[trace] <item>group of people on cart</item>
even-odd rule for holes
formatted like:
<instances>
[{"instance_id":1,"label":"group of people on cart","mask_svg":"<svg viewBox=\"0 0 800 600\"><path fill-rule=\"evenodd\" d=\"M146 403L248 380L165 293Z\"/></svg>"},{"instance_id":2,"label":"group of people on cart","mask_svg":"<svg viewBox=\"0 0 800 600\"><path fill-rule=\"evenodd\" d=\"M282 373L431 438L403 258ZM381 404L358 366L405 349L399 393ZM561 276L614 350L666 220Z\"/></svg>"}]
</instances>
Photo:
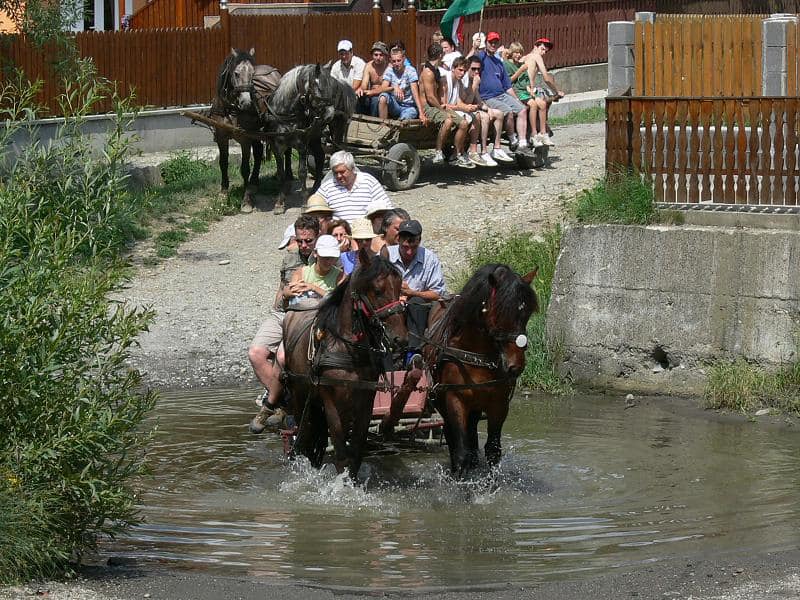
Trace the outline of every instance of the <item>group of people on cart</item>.
<instances>
[{"instance_id":1,"label":"group of people on cart","mask_svg":"<svg viewBox=\"0 0 800 600\"><path fill-rule=\"evenodd\" d=\"M280 376L285 362L282 325L287 310L314 307L358 266L358 251L363 248L375 254L383 250L402 277L401 298L406 304L406 318L410 338L404 364L412 364L421 345L421 337L426 327L430 303L442 297L446 292L442 267L437 254L422 245L423 226L404 210L393 205L381 184L370 174L357 169L353 155L346 151L337 151L329 158L332 177L326 178L316 194L310 196L300 216L288 226L278 247L286 250L280 267L278 288L272 309L250 344L248 354L254 373L266 390L256 399L260 410L250 423L251 432L260 433L267 428L285 428L291 425L291 419L282 406L283 387Z\"/></svg>"},{"instance_id":2,"label":"group of people on cart","mask_svg":"<svg viewBox=\"0 0 800 600\"><path fill-rule=\"evenodd\" d=\"M502 162L513 162L514 158L501 145L504 130L512 153L529 153L537 147L553 144L547 124L547 115L551 102L565 95L545 66L544 57L554 44L547 38L538 38L526 55L522 43L514 42L505 47L498 32L476 33L467 54L463 55L451 40L436 32L427 51L426 61L416 69L407 57L405 44L399 40L388 45L378 40L371 47L371 60L366 61L355 54L351 40L341 40L337 47L339 58L332 66L331 75L352 86L358 97L357 113L402 120L414 119L439 127L433 163L444 163L446 145L452 136L453 151L449 158L451 163L461 167L494 166Z\"/></svg>"}]
</instances>

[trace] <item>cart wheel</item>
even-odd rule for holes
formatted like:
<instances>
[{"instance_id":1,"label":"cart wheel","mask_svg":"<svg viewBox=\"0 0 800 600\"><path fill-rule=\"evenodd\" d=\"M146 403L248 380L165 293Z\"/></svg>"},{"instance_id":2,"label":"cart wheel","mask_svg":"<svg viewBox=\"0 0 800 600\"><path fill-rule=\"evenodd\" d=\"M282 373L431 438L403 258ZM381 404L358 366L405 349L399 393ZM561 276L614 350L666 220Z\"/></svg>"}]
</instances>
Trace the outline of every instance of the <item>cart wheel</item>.
<instances>
[{"instance_id":1,"label":"cart wheel","mask_svg":"<svg viewBox=\"0 0 800 600\"><path fill-rule=\"evenodd\" d=\"M417 180L420 172L420 159L418 153L414 147L404 143L399 143L390 147L387 153L388 158L403 163L399 164L393 162L387 163L384 173L384 181L388 188L393 191L404 190L411 188Z\"/></svg>"}]
</instances>

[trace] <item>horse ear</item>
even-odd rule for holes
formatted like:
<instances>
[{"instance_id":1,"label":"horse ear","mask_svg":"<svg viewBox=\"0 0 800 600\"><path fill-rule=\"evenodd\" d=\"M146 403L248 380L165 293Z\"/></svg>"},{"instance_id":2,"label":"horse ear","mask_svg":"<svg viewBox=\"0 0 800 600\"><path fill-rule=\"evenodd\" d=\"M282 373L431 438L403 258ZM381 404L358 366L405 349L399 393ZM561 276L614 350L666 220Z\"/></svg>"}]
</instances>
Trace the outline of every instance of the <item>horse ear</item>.
<instances>
[{"instance_id":1,"label":"horse ear","mask_svg":"<svg viewBox=\"0 0 800 600\"><path fill-rule=\"evenodd\" d=\"M321 65L318 63L316 63L315 68L315 76L317 79L320 75L321 71Z\"/></svg>"},{"instance_id":2,"label":"horse ear","mask_svg":"<svg viewBox=\"0 0 800 600\"><path fill-rule=\"evenodd\" d=\"M385 245L381 247L380 254L381 257L387 260L390 260L389 254L388 245Z\"/></svg>"},{"instance_id":3,"label":"horse ear","mask_svg":"<svg viewBox=\"0 0 800 600\"><path fill-rule=\"evenodd\" d=\"M255 58L255 50L252 46L249 52L251 56L251 57Z\"/></svg>"},{"instance_id":4,"label":"horse ear","mask_svg":"<svg viewBox=\"0 0 800 600\"><path fill-rule=\"evenodd\" d=\"M236 50L232 47L231 48L231 55L235 57L237 56L237 54Z\"/></svg>"},{"instance_id":5,"label":"horse ear","mask_svg":"<svg viewBox=\"0 0 800 600\"><path fill-rule=\"evenodd\" d=\"M539 267L535 268L524 276L523 275L522 279L526 284L531 285L531 284L535 278L538 273L538 268Z\"/></svg>"},{"instance_id":6,"label":"horse ear","mask_svg":"<svg viewBox=\"0 0 800 600\"><path fill-rule=\"evenodd\" d=\"M374 256L370 250L366 247L359 248L358 258L360 265L365 267L370 264Z\"/></svg>"}]
</instances>

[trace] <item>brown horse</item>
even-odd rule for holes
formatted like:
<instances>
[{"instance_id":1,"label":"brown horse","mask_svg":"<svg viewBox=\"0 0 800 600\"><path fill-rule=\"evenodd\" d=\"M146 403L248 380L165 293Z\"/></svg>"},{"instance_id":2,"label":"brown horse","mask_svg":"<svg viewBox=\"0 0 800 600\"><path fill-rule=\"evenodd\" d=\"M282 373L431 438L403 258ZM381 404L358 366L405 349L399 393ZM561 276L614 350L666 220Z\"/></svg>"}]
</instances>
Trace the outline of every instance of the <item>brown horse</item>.
<instances>
[{"instance_id":1,"label":"brown horse","mask_svg":"<svg viewBox=\"0 0 800 600\"><path fill-rule=\"evenodd\" d=\"M320 306L319 311L289 312L284 321L285 368L284 375L293 403L291 412L300 417L293 452L305 455L316 468L321 467L329 435L334 447L334 463L339 474L347 469L352 479L356 479L362 460L379 376L391 368L392 350L406 347L408 334L404 317L404 304L400 301L401 277L388 260L363 250L359 255L359 266Z\"/></svg>"},{"instance_id":2,"label":"brown horse","mask_svg":"<svg viewBox=\"0 0 800 600\"><path fill-rule=\"evenodd\" d=\"M430 369L434 386L431 392L433 402L445 422L445 436L449 448L452 474L461 479L478 465L478 422L484 413L487 418L487 437L485 455L489 466L497 466L501 457L501 433L517 378L525 368L526 329L529 318L538 308L537 297L530 284L535 276L535 270L520 278L508 265L489 264L480 268L471 278L460 293L446 308L436 304L432 311L423 356Z\"/></svg>"}]
</instances>

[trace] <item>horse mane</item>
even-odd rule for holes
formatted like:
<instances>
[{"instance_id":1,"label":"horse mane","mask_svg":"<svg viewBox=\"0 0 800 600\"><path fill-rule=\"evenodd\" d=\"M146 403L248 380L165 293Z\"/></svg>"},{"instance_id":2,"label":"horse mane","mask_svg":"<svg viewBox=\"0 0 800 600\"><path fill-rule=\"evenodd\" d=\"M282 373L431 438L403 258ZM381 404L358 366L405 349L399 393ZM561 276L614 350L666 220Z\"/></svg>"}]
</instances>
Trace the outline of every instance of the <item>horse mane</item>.
<instances>
[{"instance_id":1,"label":"horse mane","mask_svg":"<svg viewBox=\"0 0 800 600\"><path fill-rule=\"evenodd\" d=\"M343 113L349 118L355 110L357 98L351 87L333 77L330 73L330 69L313 64L295 66L282 77L278 86L269 99L269 104L277 115L296 115L298 101L304 91L308 89L314 81L319 66L319 74L316 83L320 97L328 100L331 106L338 112Z\"/></svg>"},{"instance_id":2,"label":"horse mane","mask_svg":"<svg viewBox=\"0 0 800 600\"><path fill-rule=\"evenodd\" d=\"M292 113L298 101L300 94L300 90L305 89L308 85L314 73L315 65L310 64L296 66L283 75L276 89L269 98L269 103L277 114L288 114Z\"/></svg>"},{"instance_id":3,"label":"horse mane","mask_svg":"<svg viewBox=\"0 0 800 600\"><path fill-rule=\"evenodd\" d=\"M224 99L229 90L230 82L230 74L233 73L237 65L246 60L255 66L255 62L253 57L249 52L239 49L235 49L232 53L228 54L220 67L218 71L216 91L219 98Z\"/></svg>"},{"instance_id":4,"label":"horse mane","mask_svg":"<svg viewBox=\"0 0 800 600\"><path fill-rule=\"evenodd\" d=\"M374 256L366 266L359 266L333 290L323 302L318 310L317 323L319 329L335 335L339 337L338 309L344 300L347 294L353 293L366 294L373 281L391 274L399 275L391 263L386 259L380 256Z\"/></svg>"},{"instance_id":5,"label":"horse mane","mask_svg":"<svg viewBox=\"0 0 800 600\"><path fill-rule=\"evenodd\" d=\"M527 283L507 265L498 263L489 263L479 268L469 280L449 308L444 318L444 331L448 331L450 335L457 335L466 329L478 328L484 330L488 329L484 310L491 298L495 314L518 316L515 324L519 327L524 325L530 313L538 311L538 300L532 287ZM523 304L530 308L530 312L519 310Z\"/></svg>"}]
</instances>

